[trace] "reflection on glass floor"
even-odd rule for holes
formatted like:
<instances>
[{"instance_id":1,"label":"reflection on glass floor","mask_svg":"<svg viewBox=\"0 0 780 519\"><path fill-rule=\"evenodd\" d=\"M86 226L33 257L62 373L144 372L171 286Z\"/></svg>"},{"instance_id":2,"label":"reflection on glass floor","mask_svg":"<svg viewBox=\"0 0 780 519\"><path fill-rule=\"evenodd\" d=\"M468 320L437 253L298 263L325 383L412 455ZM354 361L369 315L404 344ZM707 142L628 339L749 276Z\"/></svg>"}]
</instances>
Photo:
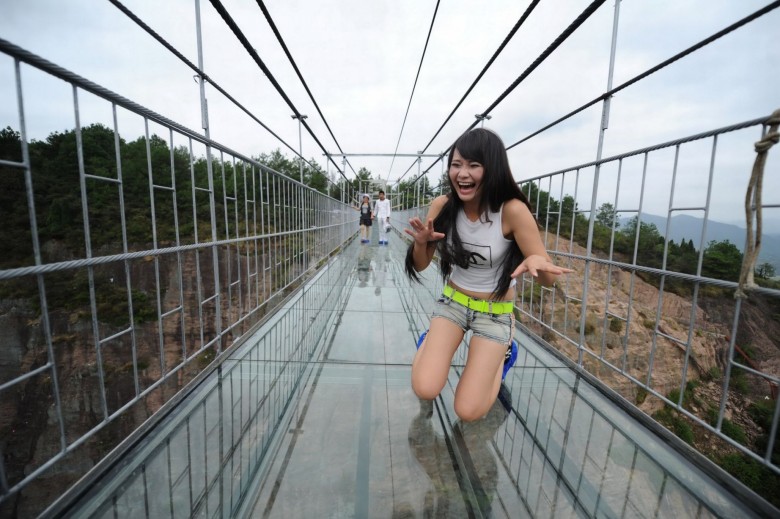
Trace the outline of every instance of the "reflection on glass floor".
<instances>
[{"instance_id":1,"label":"reflection on glass floor","mask_svg":"<svg viewBox=\"0 0 780 519\"><path fill-rule=\"evenodd\" d=\"M418 400L411 390L409 381L416 336L425 328L438 281L429 273L429 287L411 287L404 276L401 238L393 236L390 246L377 246L376 235L370 244L353 243L266 324L93 486L66 514L90 517L287 517L749 517L759 515L619 408L531 338L521 335L522 352L490 413L481 421L461 424L452 410L452 399L464 357L460 351L441 397L432 403Z\"/></svg>"}]
</instances>

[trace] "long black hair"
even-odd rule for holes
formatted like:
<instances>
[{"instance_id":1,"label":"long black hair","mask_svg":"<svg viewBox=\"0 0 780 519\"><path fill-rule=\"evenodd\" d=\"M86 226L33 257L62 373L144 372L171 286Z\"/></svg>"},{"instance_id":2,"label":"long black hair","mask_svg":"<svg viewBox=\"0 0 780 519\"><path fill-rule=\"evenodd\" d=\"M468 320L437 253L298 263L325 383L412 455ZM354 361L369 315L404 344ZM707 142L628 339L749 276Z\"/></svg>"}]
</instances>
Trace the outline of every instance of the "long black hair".
<instances>
[{"instance_id":1,"label":"long black hair","mask_svg":"<svg viewBox=\"0 0 780 519\"><path fill-rule=\"evenodd\" d=\"M433 223L435 231L444 233L446 238L438 241L436 245L440 259L440 272L445 283L451 272L454 264L462 268L469 268L469 254L464 248L458 233L456 223L458 215L464 205L457 195L449 172L455 149L465 160L479 162L484 169L481 185L482 193L479 204L480 220L489 221L487 211L497 213L505 202L512 199L520 199L531 211L531 205L516 183L512 175L505 146L500 137L492 131L476 127L460 136L449 151L447 180L450 186L450 192L447 196L447 200ZM524 258L515 240L512 238L510 248L501 266L501 274L492 295L497 298L508 291L511 281L511 274ZM408 277L419 282L419 276L414 268L413 253L413 241L406 254L405 269Z\"/></svg>"}]
</instances>

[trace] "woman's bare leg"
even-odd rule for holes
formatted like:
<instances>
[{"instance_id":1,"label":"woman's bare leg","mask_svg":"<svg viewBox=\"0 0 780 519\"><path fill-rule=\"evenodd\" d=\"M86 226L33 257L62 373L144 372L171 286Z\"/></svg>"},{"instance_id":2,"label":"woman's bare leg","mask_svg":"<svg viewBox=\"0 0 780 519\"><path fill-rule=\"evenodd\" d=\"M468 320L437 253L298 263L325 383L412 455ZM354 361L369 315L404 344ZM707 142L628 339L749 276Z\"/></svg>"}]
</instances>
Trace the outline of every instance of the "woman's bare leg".
<instances>
[{"instance_id":1,"label":"woman's bare leg","mask_svg":"<svg viewBox=\"0 0 780 519\"><path fill-rule=\"evenodd\" d=\"M507 349L506 345L477 336L473 336L470 341L466 366L456 389L454 406L456 414L464 421L472 421L482 418L488 411L493 404L499 392L504 361Z\"/></svg>"},{"instance_id":2,"label":"woman's bare leg","mask_svg":"<svg viewBox=\"0 0 780 519\"><path fill-rule=\"evenodd\" d=\"M431 400L437 397L445 385L453 357L463 338L464 332L459 326L447 319L435 316L431 321L429 330L423 343L418 350L412 363L412 387L416 395L421 399Z\"/></svg>"}]
</instances>

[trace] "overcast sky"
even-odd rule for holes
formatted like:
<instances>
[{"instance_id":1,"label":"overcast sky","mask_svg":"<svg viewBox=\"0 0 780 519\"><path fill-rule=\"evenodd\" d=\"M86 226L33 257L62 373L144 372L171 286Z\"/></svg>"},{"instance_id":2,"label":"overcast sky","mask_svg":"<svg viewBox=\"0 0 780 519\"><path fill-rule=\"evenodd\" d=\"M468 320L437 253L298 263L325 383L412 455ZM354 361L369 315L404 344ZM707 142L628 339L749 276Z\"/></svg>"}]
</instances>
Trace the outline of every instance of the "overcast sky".
<instances>
[{"instance_id":1,"label":"overcast sky","mask_svg":"<svg viewBox=\"0 0 780 519\"><path fill-rule=\"evenodd\" d=\"M264 2L340 145L345 153L390 153L394 152L436 4L433 0L270 0ZM615 96L604 143L603 157L764 116L780 107L780 46L777 42L780 8ZM200 129L199 91L191 70L106 0L1 0L0 37L192 129ZM398 153L415 153L425 147L530 3L517 0L443 0L439 7ZM606 91L614 1L609 1L492 111L486 126L498 131L508 146ZM767 0L623 0L621 4L613 85L618 85L767 4ZM426 152L440 153L475 120L474 115L484 112L590 2L582 0L543 0ZM298 127L289 108L207 0L201 0L205 72L294 148L298 149ZM601 105L595 106L550 131L509 150L513 173L518 180L595 160ZM225 6L298 110L307 115L310 126L329 152L339 152L254 0L222 0ZM718 142L718 163L713 191L713 216L722 221L738 223L758 132L754 129L729 135ZM74 128L72 93L65 83L23 66L24 103L30 138L43 139L51 132ZM212 139L250 157L279 148L291 156L285 146L213 89L207 88ZM194 0L127 0L122 3L196 64L197 60ZM680 163L693 172L679 178L675 206L702 205L712 141L684 148ZM672 154L654 154L645 210L664 215L668 206L668 186L653 197L652 187L669 183ZM0 54L0 126L19 127L14 90L12 60ZM396 181L414 162L412 158L349 158L354 168L367 167L374 176ZM626 162L619 207L637 205L641 159ZM780 150L771 150L764 191L766 203L780 204ZM81 123L102 122L110 126L110 105L81 96ZM615 168L606 167L598 202L613 201ZM303 154L325 166L323 152L303 130ZM129 116L119 122L123 138L132 139L142 134L141 123ZM780 222L776 209L766 212L766 222ZM578 192L590 192L586 180ZM442 167L438 164L432 170L437 178ZM423 170L435 159L424 159Z\"/></svg>"}]
</instances>

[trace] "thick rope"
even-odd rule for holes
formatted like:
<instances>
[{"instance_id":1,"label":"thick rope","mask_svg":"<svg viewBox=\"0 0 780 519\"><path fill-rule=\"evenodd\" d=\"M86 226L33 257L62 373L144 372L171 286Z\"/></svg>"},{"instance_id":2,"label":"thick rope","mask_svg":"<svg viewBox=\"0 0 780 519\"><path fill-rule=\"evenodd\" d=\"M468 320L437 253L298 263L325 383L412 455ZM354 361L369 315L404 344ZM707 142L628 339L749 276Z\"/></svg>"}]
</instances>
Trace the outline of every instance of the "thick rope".
<instances>
[{"instance_id":1,"label":"thick rope","mask_svg":"<svg viewBox=\"0 0 780 519\"><path fill-rule=\"evenodd\" d=\"M777 109L764 124L770 127L762 139L755 143L756 156L752 170L745 198L746 231L747 241L739 280L739 284L734 297L739 298L747 298L747 291L755 288L754 277L754 271L761 245L762 227L762 202L761 198L764 169L769 149L780 140L778 129L780 125L780 109ZM753 221L755 217L755 234L753 230Z\"/></svg>"}]
</instances>

